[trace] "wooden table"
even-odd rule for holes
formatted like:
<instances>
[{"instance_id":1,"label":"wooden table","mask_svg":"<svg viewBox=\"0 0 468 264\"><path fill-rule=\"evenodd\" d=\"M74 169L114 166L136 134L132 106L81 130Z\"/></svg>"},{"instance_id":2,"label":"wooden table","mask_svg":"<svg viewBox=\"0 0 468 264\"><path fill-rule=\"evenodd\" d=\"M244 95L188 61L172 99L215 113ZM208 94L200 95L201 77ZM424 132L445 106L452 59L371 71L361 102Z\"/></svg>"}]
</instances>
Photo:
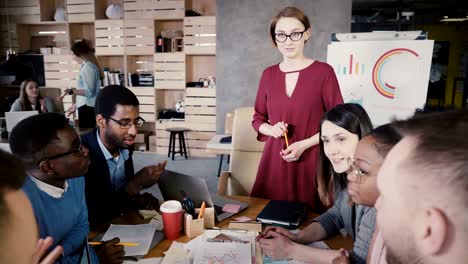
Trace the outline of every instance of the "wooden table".
<instances>
[{"instance_id":1,"label":"wooden table","mask_svg":"<svg viewBox=\"0 0 468 264\"><path fill-rule=\"evenodd\" d=\"M245 210L235 215L235 217L246 216L254 220L258 214L268 202L268 200L258 198L242 196L231 196L230 198L249 204L249 207ZM324 241L330 248L335 249L345 248L346 249L352 249L353 242L351 237L336 236ZM118 218L111 222L114 224L141 224L148 223L150 219L144 220L135 212L129 214ZM145 257L149 258L152 257L164 257L163 253L168 250L172 242L164 238L156 247L149 251L149 252ZM89 238L90 240L98 234L106 231L109 225L99 227L96 231L90 233ZM227 228L231 219L229 218L216 224L217 227L223 228ZM184 234L182 234L176 241L185 243L191 240ZM318 215L314 213L309 213L309 219L302 224L301 228L305 227L309 221Z\"/></svg>"},{"instance_id":2,"label":"wooden table","mask_svg":"<svg viewBox=\"0 0 468 264\"><path fill-rule=\"evenodd\" d=\"M228 155L228 164L229 162L229 156L231 153L232 148L232 144L230 143L220 143L220 140L225 137L231 136L232 135L222 134L216 134L211 140L207 142L206 147L206 152L208 153L220 155L220 158L218 170L218 178L220 175L224 155Z\"/></svg>"}]
</instances>

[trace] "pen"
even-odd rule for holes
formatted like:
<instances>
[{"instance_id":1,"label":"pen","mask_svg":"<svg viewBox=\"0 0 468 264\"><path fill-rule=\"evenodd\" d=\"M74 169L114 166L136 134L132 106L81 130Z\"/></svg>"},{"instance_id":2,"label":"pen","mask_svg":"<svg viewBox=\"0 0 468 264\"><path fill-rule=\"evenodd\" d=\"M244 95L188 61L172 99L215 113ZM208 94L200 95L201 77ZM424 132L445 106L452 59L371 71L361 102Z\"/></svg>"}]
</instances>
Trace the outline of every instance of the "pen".
<instances>
[{"instance_id":1,"label":"pen","mask_svg":"<svg viewBox=\"0 0 468 264\"><path fill-rule=\"evenodd\" d=\"M137 243L121 242L116 245L129 246L139 246L139 244ZM104 242L101 241L97 242L87 242L91 245L99 245L103 243Z\"/></svg>"},{"instance_id":2,"label":"pen","mask_svg":"<svg viewBox=\"0 0 468 264\"><path fill-rule=\"evenodd\" d=\"M288 133L284 132L284 136L286 144L287 149L289 146L287 134Z\"/></svg>"},{"instance_id":3,"label":"pen","mask_svg":"<svg viewBox=\"0 0 468 264\"><path fill-rule=\"evenodd\" d=\"M197 219L201 219L203 216L205 209L206 206L204 201L203 201L201 206L199 214Z\"/></svg>"}]
</instances>

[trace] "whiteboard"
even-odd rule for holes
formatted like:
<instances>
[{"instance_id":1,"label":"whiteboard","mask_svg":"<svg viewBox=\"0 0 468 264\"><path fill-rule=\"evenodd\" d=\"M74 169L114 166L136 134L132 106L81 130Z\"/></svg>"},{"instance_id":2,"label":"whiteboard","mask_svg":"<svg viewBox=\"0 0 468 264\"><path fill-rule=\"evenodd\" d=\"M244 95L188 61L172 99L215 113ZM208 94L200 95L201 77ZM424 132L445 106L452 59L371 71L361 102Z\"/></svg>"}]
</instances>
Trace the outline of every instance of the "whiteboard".
<instances>
[{"instance_id":1,"label":"whiteboard","mask_svg":"<svg viewBox=\"0 0 468 264\"><path fill-rule=\"evenodd\" d=\"M344 102L358 103L364 107L375 125L385 124L396 118L403 119L412 116L417 108L422 108L426 101L432 56L434 40L388 40L381 41L332 42L328 45L327 62L334 68L340 87Z\"/></svg>"}]
</instances>

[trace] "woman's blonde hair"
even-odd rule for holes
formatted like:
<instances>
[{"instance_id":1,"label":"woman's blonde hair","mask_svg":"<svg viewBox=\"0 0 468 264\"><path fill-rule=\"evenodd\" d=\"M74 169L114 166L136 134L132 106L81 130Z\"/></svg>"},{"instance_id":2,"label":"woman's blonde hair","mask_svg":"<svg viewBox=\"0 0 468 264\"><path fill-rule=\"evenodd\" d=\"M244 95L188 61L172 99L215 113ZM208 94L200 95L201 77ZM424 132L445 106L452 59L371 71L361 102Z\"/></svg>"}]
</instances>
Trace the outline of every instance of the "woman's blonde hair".
<instances>
[{"instance_id":1,"label":"woman's blonde hair","mask_svg":"<svg viewBox=\"0 0 468 264\"><path fill-rule=\"evenodd\" d=\"M21 111L32 111L33 109L29 100L26 90L27 85L31 82L37 83L35 80L31 79L26 79L21 83L20 88L20 96L19 94L20 107ZM41 112L41 108L40 101L42 97L39 92L36 102L36 107L34 108L40 112Z\"/></svg>"},{"instance_id":2,"label":"woman's blonde hair","mask_svg":"<svg viewBox=\"0 0 468 264\"><path fill-rule=\"evenodd\" d=\"M104 76L103 71L98 60L93 51L84 41L81 41L74 43L71 48L71 50L75 56L79 57L83 59L91 62L96 65L99 71L100 79L103 79Z\"/></svg>"}]
</instances>

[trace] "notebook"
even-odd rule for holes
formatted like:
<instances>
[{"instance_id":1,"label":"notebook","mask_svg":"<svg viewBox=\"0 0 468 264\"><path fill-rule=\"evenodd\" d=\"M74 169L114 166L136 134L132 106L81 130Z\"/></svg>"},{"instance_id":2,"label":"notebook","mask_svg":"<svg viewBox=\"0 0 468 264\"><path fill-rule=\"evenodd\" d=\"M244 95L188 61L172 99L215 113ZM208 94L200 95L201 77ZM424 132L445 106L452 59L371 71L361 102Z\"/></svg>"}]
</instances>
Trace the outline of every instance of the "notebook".
<instances>
[{"instance_id":1,"label":"notebook","mask_svg":"<svg viewBox=\"0 0 468 264\"><path fill-rule=\"evenodd\" d=\"M264 208L259 214L256 219L257 221L261 221L262 223L267 224L275 225L290 229L294 229L298 228L300 224L305 218L307 214L307 209L305 204L298 202L293 202L282 200L271 200Z\"/></svg>"}]
</instances>

